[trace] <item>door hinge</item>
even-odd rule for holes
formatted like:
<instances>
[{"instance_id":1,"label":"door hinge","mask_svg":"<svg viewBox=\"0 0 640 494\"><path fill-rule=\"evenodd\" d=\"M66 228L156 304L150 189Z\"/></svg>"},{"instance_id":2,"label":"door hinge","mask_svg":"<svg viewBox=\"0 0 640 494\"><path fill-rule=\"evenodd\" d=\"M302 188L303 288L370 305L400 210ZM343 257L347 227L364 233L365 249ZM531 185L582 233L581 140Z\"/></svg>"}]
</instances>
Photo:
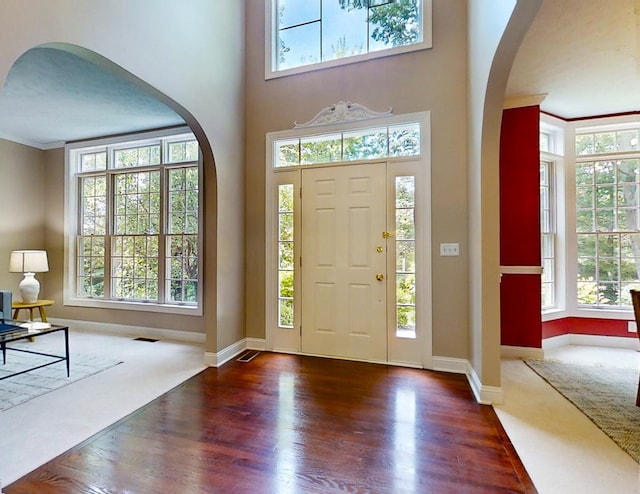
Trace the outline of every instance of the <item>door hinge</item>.
<instances>
[{"instance_id":1,"label":"door hinge","mask_svg":"<svg viewBox=\"0 0 640 494\"><path fill-rule=\"evenodd\" d=\"M302 258L300 255L299 262L299 266L302 267Z\"/></svg>"},{"instance_id":2,"label":"door hinge","mask_svg":"<svg viewBox=\"0 0 640 494\"><path fill-rule=\"evenodd\" d=\"M302 336L302 325L299 326L300 336Z\"/></svg>"}]
</instances>

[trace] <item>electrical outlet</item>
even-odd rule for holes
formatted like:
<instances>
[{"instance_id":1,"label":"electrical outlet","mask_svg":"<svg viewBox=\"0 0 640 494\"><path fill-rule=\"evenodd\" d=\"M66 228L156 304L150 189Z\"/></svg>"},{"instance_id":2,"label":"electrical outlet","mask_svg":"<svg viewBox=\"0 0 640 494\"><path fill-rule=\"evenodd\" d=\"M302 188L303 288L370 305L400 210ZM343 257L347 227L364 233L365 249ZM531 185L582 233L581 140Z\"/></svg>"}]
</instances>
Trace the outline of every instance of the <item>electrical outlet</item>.
<instances>
[{"instance_id":1,"label":"electrical outlet","mask_svg":"<svg viewBox=\"0 0 640 494\"><path fill-rule=\"evenodd\" d=\"M440 243L440 256L460 256L460 250L459 243Z\"/></svg>"},{"instance_id":2,"label":"electrical outlet","mask_svg":"<svg viewBox=\"0 0 640 494\"><path fill-rule=\"evenodd\" d=\"M631 333L637 333L638 331L637 325L635 321L628 321L628 332Z\"/></svg>"}]
</instances>

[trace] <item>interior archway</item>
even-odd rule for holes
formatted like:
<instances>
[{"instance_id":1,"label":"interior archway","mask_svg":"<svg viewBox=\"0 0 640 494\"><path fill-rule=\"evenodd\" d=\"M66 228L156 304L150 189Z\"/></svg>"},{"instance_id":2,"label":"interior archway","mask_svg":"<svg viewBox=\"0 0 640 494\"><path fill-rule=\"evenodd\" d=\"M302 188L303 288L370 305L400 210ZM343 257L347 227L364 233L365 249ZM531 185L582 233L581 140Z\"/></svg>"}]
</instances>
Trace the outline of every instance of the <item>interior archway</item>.
<instances>
[{"instance_id":1,"label":"interior archway","mask_svg":"<svg viewBox=\"0 0 640 494\"><path fill-rule=\"evenodd\" d=\"M203 228L202 237L204 257L202 263L203 317L189 317L188 324L176 317L151 317L148 326L153 327L175 327L203 333L207 331L206 337L215 348L216 336L216 214L217 181L215 162L211 146L200 124L187 109L169 96L100 54L80 46L60 43L53 43L36 46L22 54L14 63L8 73L0 100L0 137L33 147L55 157L44 161L55 161L54 169L62 162L56 151L64 142L188 125L199 142L203 158ZM62 218L58 218L60 225L45 220L43 239L36 240L56 258L63 249L60 237ZM49 274L57 295L61 290L62 262ZM113 317L119 324L133 324L126 315L117 314ZM80 319L95 320L85 309L77 311ZM70 318L59 303L57 308L61 317ZM52 207L45 203L45 210L58 210L57 205ZM48 133L42 130L48 125L53 132ZM56 309L51 313L56 318Z\"/></svg>"}]
</instances>

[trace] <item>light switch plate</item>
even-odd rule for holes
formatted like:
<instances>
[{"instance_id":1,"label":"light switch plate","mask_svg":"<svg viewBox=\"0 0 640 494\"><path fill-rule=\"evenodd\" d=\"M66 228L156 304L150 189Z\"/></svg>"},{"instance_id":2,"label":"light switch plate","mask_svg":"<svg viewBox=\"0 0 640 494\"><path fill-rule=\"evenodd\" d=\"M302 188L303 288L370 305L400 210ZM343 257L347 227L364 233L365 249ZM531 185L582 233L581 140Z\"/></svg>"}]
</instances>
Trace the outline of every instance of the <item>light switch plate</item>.
<instances>
[{"instance_id":1,"label":"light switch plate","mask_svg":"<svg viewBox=\"0 0 640 494\"><path fill-rule=\"evenodd\" d=\"M460 250L459 243L440 243L440 256L460 256Z\"/></svg>"},{"instance_id":2,"label":"light switch plate","mask_svg":"<svg viewBox=\"0 0 640 494\"><path fill-rule=\"evenodd\" d=\"M628 321L628 332L631 333L637 333L638 331L638 329L635 321Z\"/></svg>"}]
</instances>

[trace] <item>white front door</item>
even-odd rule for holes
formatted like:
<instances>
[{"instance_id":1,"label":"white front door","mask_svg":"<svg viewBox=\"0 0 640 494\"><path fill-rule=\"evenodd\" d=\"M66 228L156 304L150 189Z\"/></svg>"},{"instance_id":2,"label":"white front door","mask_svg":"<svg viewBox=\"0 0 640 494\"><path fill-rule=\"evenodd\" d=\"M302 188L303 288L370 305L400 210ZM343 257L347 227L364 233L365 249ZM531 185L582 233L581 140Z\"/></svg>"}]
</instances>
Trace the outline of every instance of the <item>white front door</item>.
<instances>
[{"instance_id":1,"label":"white front door","mask_svg":"<svg viewBox=\"0 0 640 494\"><path fill-rule=\"evenodd\" d=\"M301 349L302 353L381 362L387 361L386 242L384 235L386 226L386 163L372 163L366 164L302 170L302 311Z\"/></svg>"}]
</instances>

